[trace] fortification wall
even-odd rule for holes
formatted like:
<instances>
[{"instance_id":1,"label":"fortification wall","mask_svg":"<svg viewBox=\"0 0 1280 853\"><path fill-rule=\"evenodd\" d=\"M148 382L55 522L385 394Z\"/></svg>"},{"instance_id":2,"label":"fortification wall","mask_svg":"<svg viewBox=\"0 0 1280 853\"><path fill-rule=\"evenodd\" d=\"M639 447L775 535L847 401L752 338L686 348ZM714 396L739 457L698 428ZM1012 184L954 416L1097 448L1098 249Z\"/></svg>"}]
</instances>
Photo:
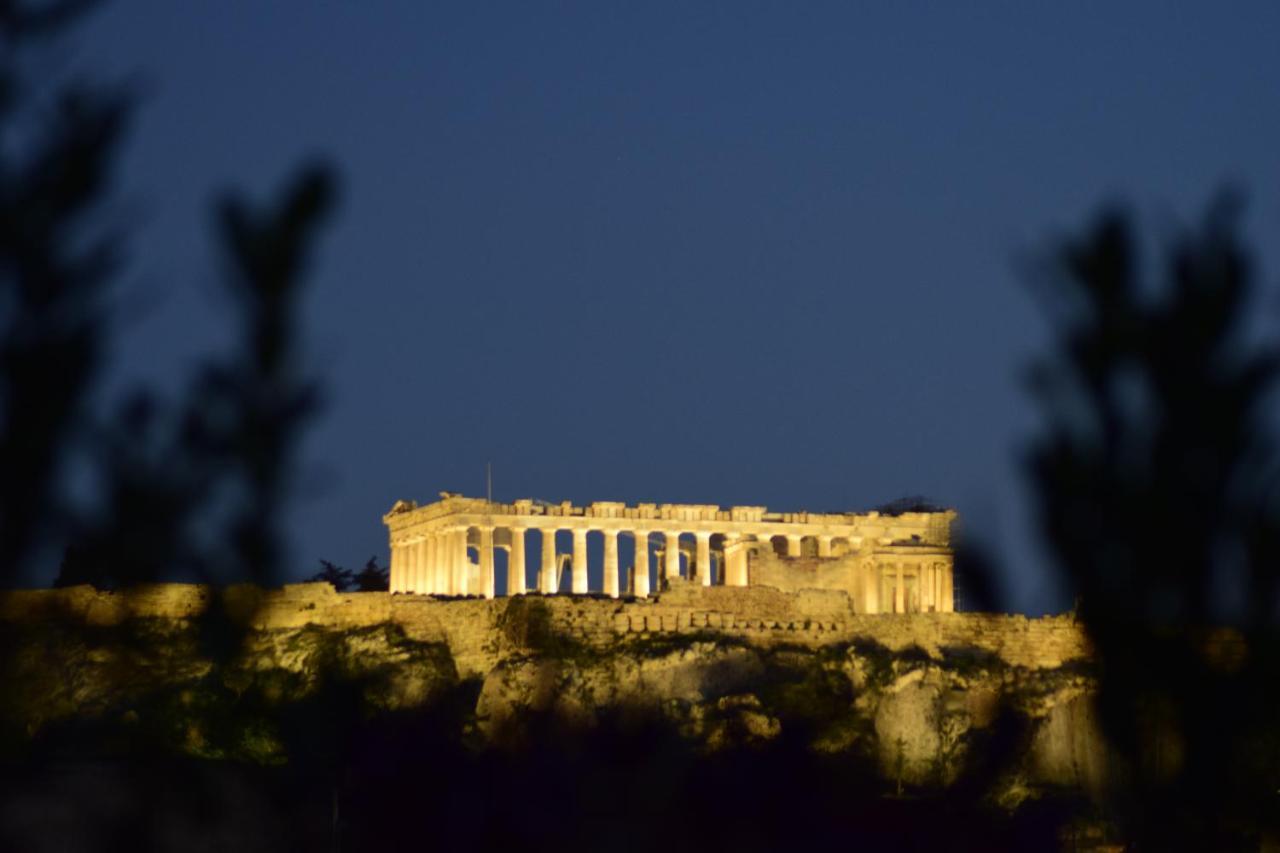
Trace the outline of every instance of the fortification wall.
<instances>
[{"instance_id":1,"label":"fortification wall","mask_svg":"<svg viewBox=\"0 0 1280 853\"><path fill-rule=\"evenodd\" d=\"M1068 616L1032 618L1013 615L966 613L927 613L888 615L857 615L844 592L816 590L789 592L763 587L704 587L684 583L650 599L612 599L601 596L531 596L513 599L443 599L375 593L336 593L329 584L311 582L267 591L248 586L233 586L223 592L229 608L260 630L293 629L309 625L338 629L397 623L411 639L447 643L462 672L483 673L496 664L504 652L502 618L514 602L538 602L556 634L590 645L606 646L663 633L715 633L763 646L789 645L810 648L868 640L897 651L915 646L935 657L950 649L980 650L997 656L1009 664L1032 669L1052 669L1070 661L1089 658L1090 650L1082 629ZM98 591L86 586L52 590L19 590L0 593L0 620L22 622L62 616L93 625L115 625L131 618L191 619L209 604L209 588L187 584L158 584L119 593Z\"/></svg>"}]
</instances>

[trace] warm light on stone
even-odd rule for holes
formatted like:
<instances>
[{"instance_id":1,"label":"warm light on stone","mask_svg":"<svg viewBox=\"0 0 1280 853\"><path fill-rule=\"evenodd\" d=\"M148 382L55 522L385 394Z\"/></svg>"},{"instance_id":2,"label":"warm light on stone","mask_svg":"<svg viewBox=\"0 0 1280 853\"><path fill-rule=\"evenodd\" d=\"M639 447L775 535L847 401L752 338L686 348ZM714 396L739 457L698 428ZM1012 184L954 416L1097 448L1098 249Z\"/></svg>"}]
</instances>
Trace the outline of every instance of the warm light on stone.
<instances>
[{"instance_id":1,"label":"warm light on stone","mask_svg":"<svg viewBox=\"0 0 1280 853\"><path fill-rule=\"evenodd\" d=\"M635 539L635 553L633 573L633 592L636 597L642 598L648 596L650 591L649 584L649 575L651 569L649 551L649 533L645 531L635 531L633 535Z\"/></svg>"},{"instance_id":2,"label":"warm light on stone","mask_svg":"<svg viewBox=\"0 0 1280 853\"><path fill-rule=\"evenodd\" d=\"M619 502L596 502L583 507L524 499L507 504L443 493L441 500L424 506L399 500L384 518L391 540L391 593L495 596L494 548L509 538L508 595L525 592L525 532L538 529L543 539L536 589L543 594L559 593L561 558L568 560L571 594L589 594L587 535L598 531L604 538L601 592L613 598L627 592L637 597L649 596L650 535L661 534L660 586L681 580L681 536L691 535L695 543L687 556L686 579L702 586L766 586L792 593L807 589L845 591L857 614L951 612L954 608L950 532L954 511L905 513L891 517L872 513L770 512L766 507L675 504L626 504ZM624 589L619 576L617 540L622 533L636 538L637 548L629 585ZM558 530L568 530L573 538L572 555L557 555L555 537Z\"/></svg>"}]
</instances>

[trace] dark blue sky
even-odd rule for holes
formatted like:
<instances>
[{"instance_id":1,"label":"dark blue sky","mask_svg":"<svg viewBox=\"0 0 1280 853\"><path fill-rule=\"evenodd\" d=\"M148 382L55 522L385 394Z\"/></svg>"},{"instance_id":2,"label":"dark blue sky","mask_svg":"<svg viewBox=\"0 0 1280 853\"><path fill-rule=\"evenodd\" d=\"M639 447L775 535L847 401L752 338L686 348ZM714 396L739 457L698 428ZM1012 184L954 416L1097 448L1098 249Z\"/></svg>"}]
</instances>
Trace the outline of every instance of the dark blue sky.
<instances>
[{"instance_id":1,"label":"dark blue sky","mask_svg":"<svg viewBox=\"0 0 1280 853\"><path fill-rule=\"evenodd\" d=\"M1159 234L1198 214L1215 186L1232 179L1251 193L1249 231L1272 278L1280 266L1280 6L1274 3L1192 4L934 4L865 12L848 3L391 3L159 0L113 3L80 32L78 59L97 73L142 74L148 93L125 156L119 198L137 228L126 292L152 307L124 329L115 364L117 382L176 383L198 353L228 342L207 225L210 193L234 184L263 198L303 157L323 153L344 175L343 208L323 241L307 306L310 354L328 389L328 409L306 446L305 498L290 526L299 576L321 557L352 565L387 549L380 516L396 498L430 499L440 488L482 494L485 460L493 460L495 497L765 504L780 509L860 509L914 492L957 506L1003 553L1012 604L1035 612L1060 603L1033 549L1017 452L1037 422L1018 380L1021 368L1048 336L1014 263L1112 198L1129 198Z\"/></svg>"}]
</instances>

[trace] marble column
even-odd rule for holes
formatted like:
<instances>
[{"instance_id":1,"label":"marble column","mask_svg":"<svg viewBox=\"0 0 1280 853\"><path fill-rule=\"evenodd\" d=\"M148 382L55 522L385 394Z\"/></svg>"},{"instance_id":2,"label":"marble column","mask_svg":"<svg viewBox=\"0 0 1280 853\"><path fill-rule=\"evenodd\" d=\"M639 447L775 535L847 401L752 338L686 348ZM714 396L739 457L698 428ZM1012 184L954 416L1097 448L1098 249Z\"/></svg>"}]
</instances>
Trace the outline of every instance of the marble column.
<instances>
[{"instance_id":1,"label":"marble column","mask_svg":"<svg viewBox=\"0 0 1280 853\"><path fill-rule=\"evenodd\" d=\"M398 546L400 561L396 591L400 593L406 593L409 587L409 581L410 547L408 543L403 542Z\"/></svg>"},{"instance_id":2,"label":"marble column","mask_svg":"<svg viewBox=\"0 0 1280 853\"><path fill-rule=\"evenodd\" d=\"M442 546L442 539L438 531L428 536L429 582L430 586L429 590L431 594L440 594L444 587L441 577L445 556Z\"/></svg>"},{"instance_id":3,"label":"marble column","mask_svg":"<svg viewBox=\"0 0 1280 853\"><path fill-rule=\"evenodd\" d=\"M711 534L707 532L696 532L696 572L698 581L704 586L709 586L711 582L711 566L709 541Z\"/></svg>"},{"instance_id":4,"label":"marble column","mask_svg":"<svg viewBox=\"0 0 1280 853\"><path fill-rule=\"evenodd\" d=\"M442 562L440 558L440 533L432 533L426 540L426 585L426 591L433 596L438 596L445 586L440 579L440 566Z\"/></svg>"},{"instance_id":5,"label":"marble column","mask_svg":"<svg viewBox=\"0 0 1280 853\"><path fill-rule=\"evenodd\" d=\"M801 543L802 539L801 535L789 534L786 537L786 556L791 557L799 557L801 554Z\"/></svg>"},{"instance_id":6,"label":"marble column","mask_svg":"<svg viewBox=\"0 0 1280 853\"><path fill-rule=\"evenodd\" d=\"M942 575L942 604L941 608L943 612L954 612L955 608L954 597L953 568L949 565L944 568Z\"/></svg>"},{"instance_id":7,"label":"marble column","mask_svg":"<svg viewBox=\"0 0 1280 853\"><path fill-rule=\"evenodd\" d=\"M443 577L445 561L444 540L438 529L431 536L431 543L426 550L426 554L431 562L431 593L438 595L443 593L446 585Z\"/></svg>"},{"instance_id":8,"label":"marble column","mask_svg":"<svg viewBox=\"0 0 1280 853\"><path fill-rule=\"evenodd\" d=\"M493 539L493 527L480 527L478 540L480 589L477 591L484 597L490 599L494 598L496 590L495 575L495 561Z\"/></svg>"},{"instance_id":9,"label":"marble column","mask_svg":"<svg viewBox=\"0 0 1280 853\"><path fill-rule=\"evenodd\" d=\"M402 593L406 593L411 591L412 583L412 576L413 546L407 542L401 544L400 548L401 554L400 576L398 586L398 591Z\"/></svg>"},{"instance_id":10,"label":"marble column","mask_svg":"<svg viewBox=\"0 0 1280 853\"><path fill-rule=\"evenodd\" d=\"M571 590L573 594L586 594L588 590L587 529L573 529L573 556L571 574Z\"/></svg>"},{"instance_id":11,"label":"marble column","mask_svg":"<svg viewBox=\"0 0 1280 853\"><path fill-rule=\"evenodd\" d=\"M613 530L604 530L603 571L603 592L613 598L619 597L619 590L617 532Z\"/></svg>"},{"instance_id":12,"label":"marble column","mask_svg":"<svg viewBox=\"0 0 1280 853\"><path fill-rule=\"evenodd\" d=\"M434 590L434 562L433 555L434 535L429 533L424 536L422 545L423 551L422 583L421 590L422 594L431 594Z\"/></svg>"},{"instance_id":13,"label":"marble column","mask_svg":"<svg viewBox=\"0 0 1280 853\"><path fill-rule=\"evenodd\" d=\"M400 547L400 566L398 587L398 591L402 593L409 592L411 585L411 580L410 576L411 566L411 546L403 543Z\"/></svg>"},{"instance_id":14,"label":"marble column","mask_svg":"<svg viewBox=\"0 0 1280 853\"><path fill-rule=\"evenodd\" d=\"M679 532L667 531L665 535L665 544L664 571L663 576L668 580L680 577L680 557Z\"/></svg>"},{"instance_id":15,"label":"marble column","mask_svg":"<svg viewBox=\"0 0 1280 853\"><path fill-rule=\"evenodd\" d=\"M441 530L437 532L437 560L438 595L453 595L453 543L451 531Z\"/></svg>"},{"instance_id":16,"label":"marble column","mask_svg":"<svg viewBox=\"0 0 1280 853\"><path fill-rule=\"evenodd\" d=\"M724 561L725 569L723 583L729 586L747 586L747 544L740 539L732 541L726 541L724 548Z\"/></svg>"},{"instance_id":17,"label":"marble column","mask_svg":"<svg viewBox=\"0 0 1280 853\"><path fill-rule=\"evenodd\" d=\"M401 589L401 593L413 593L413 586L414 574L416 567L416 546L414 542L409 542L404 545L404 565L402 574Z\"/></svg>"},{"instance_id":18,"label":"marble column","mask_svg":"<svg viewBox=\"0 0 1280 853\"><path fill-rule=\"evenodd\" d=\"M394 593L399 591L401 568L401 551L399 546L392 542L390 546L389 577L389 592Z\"/></svg>"},{"instance_id":19,"label":"marble column","mask_svg":"<svg viewBox=\"0 0 1280 853\"><path fill-rule=\"evenodd\" d=\"M409 544L407 548L408 564L405 581L405 592L412 594L417 594L417 579L419 568L420 559L419 554L419 542L416 541Z\"/></svg>"},{"instance_id":20,"label":"marble column","mask_svg":"<svg viewBox=\"0 0 1280 853\"><path fill-rule=\"evenodd\" d=\"M864 612L868 614L880 614L880 591L882 587L882 569L873 564L864 566L862 569Z\"/></svg>"},{"instance_id":21,"label":"marble column","mask_svg":"<svg viewBox=\"0 0 1280 853\"><path fill-rule=\"evenodd\" d=\"M511 544L508 561L507 584L508 595L520 595L526 592L525 528L513 527L510 530Z\"/></svg>"},{"instance_id":22,"label":"marble column","mask_svg":"<svg viewBox=\"0 0 1280 853\"><path fill-rule=\"evenodd\" d=\"M433 535L434 547L434 590L436 595L444 595L448 593L449 585L449 558L447 534L437 529Z\"/></svg>"},{"instance_id":23,"label":"marble column","mask_svg":"<svg viewBox=\"0 0 1280 853\"><path fill-rule=\"evenodd\" d=\"M902 564L897 564L894 568L895 583L894 600L894 608L893 612L898 614L905 613L905 579Z\"/></svg>"},{"instance_id":24,"label":"marble column","mask_svg":"<svg viewBox=\"0 0 1280 853\"><path fill-rule=\"evenodd\" d=\"M556 583L558 588L564 586L566 575L569 579L570 593L572 593L572 567L573 561L572 544L568 553L561 553L557 555L557 562Z\"/></svg>"},{"instance_id":25,"label":"marble column","mask_svg":"<svg viewBox=\"0 0 1280 853\"><path fill-rule=\"evenodd\" d=\"M418 543L419 558L415 590L416 594L427 594L429 587L428 539L425 535Z\"/></svg>"},{"instance_id":26,"label":"marble column","mask_svg":"<svg viewBox=\"0 0 1280 853\"><path fill-rule=\"evenodd\" d=\"M418 543L415 541L409 543L406 547L407 564L405 576L404 587L405 592L411 594L416 593L416 577L418 565Z\"/></svg>"},{"instance_id":27,"label":"marble column","mask_svg":"<svg viewBox=\"0 0 1280 853\"><path fill-rule=\"evenodd\" d=\"M545 528L541 530L542 536L542 552L539 576L539 589L544 594L553 594L557 592L558 572L555 538L557 531L553 528Z\"/></svg>"},{"instance_id":28,"label":"marble column","mask_svg":"<svg viewBox=\"0 0 1280 853\"><path fill-rule=\"evenodd\" d=\"M468 569L469 561L467 553L467 541L468 533L466 528L453 530L451 534L452 540L452 593L459 596L468 594Z\"/></svg>"},{"instance_id":29,"label":"marble column","mask_svg":"<svg viewBox=\"0 0 1280 853\"><path fill-rule=\"evenodd\" d=\"M832 557L832 543L833 537L828 535L817 536L817 557Z\"/></svg>"},{"instance_id":30,"label":"marble column","mask_svg":"<svg viewBox=\"0 0 1280 853\"><path fill-rule=\"evenodd\" d=\"M635 532L635 552L633 574L633 592L636 597L648 597L650 590L650 557L649 532L641 530Z\"/></svg>"}]
</instances>

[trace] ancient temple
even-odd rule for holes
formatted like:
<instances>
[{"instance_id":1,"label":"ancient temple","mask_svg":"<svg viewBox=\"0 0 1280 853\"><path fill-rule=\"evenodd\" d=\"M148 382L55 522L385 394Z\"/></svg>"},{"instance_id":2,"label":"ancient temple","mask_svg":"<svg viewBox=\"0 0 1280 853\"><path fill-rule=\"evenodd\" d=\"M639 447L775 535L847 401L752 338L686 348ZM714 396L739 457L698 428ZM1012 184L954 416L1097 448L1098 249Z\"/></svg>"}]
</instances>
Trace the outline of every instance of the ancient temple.
<instances>
[{"instance_id":1,"label":"ancient temple","mask_svg":"<svg viewBox=\"0 0 1280 853\"><path fill-rule=\"evenodd\" d=\"M511 596L532 592L644 597L673 583L737 586L767 586L790 592L811 589L846 591L859 614L954 611L950 534L955 512L849 513L770 512L766 507L598 502L583 506L526 499L507 504L443 492L439 501L424 505L399 500L384 517L391 545L390 588L393 594L494 597L498 590L498 553L505 564L505 592ZM625 566L620 560L620 540L630 554ZM593 568L588 552L600 555Z\"/></svg>"}]
</instances>

